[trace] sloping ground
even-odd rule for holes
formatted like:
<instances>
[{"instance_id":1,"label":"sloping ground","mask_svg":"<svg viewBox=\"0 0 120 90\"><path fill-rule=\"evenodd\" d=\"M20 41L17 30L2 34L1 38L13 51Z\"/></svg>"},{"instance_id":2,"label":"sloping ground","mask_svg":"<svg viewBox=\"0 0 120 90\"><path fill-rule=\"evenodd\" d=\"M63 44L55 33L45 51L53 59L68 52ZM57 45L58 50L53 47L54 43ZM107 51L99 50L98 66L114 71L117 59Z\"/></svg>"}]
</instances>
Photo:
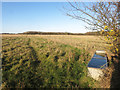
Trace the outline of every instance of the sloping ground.
<instances>
[{"instance_id":1,"label":"sloping ground","mask_svg":"<svg viewBox=\"0 0 120 90\"><path fill-rule=\"evenodd\" d=\"M101 88L120 88L120 63L117 57L113 56L109 59L112 61L110 65L108 66L110 67L105 70L105 74L101 82L100 81Z\"/></svg>"},{"instance_id":2,"label":"sloping ground","mask_svg":"<svg viewBox=\"0 0 120 90\"><path fill-rule=\"evenodd\" d=\"M6 36L8 37L3 37L2 42L2 71L3 75L2 79L2 87L7 87L5 88L14 87L18 88L20 87L24 88L25 87L70 87L84 87L82 88L91 87L95 87L94 85L95 81L87 76L87 68L86 66L90 58L90 56L88 52L85 52L85 50L76 48L70 45L60 44L62 43L52 41L47 39L45 39L38 37L26 37L28 36L20 37L16 37Z\"/></svg>"},{"instance_id":3,"label":"sloping ground","mask_svg":"<svg viewBox=\"0 0 120 90\"><path fill-rule=\"evenodd\" d=\"M120 88L120 60L118 58L114 58L113 63L114 67L114 71L112 72L111 85L110 87L113 88Z\"/></svg>"}]
</instances>

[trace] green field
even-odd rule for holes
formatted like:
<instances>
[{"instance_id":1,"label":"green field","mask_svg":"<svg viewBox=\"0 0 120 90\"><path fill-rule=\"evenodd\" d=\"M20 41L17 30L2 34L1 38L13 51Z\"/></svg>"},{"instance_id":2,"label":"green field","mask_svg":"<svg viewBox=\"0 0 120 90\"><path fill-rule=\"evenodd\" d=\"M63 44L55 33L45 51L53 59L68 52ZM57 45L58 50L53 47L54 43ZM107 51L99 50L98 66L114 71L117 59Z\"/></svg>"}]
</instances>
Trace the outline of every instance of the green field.
<instances>
[{"instance_id":1,"label":"green field","mask_svg":"<svg viewBox=\"0 0 120 90\"><path fill-rule=\"evenodd\" d=\"M19 36L21 35L15 36L6 35L2 37L2 74L3 72L2 81L2 87L7 87L7 88L11 87L22 88L26 87L30 88L35 87L58 87L56 88L63 87L70 87L89 88L96 87L95 85L96 81L95 81L91 78L87 76L87 65L92 55L96 49L104 49L106 45L103 41L98 38L96 38L90 37L94 39L92 39L84 37L80 36L51 36L24 36ZM88 41L88 44L84 43ZM82 44L82 40L84 41ZM86 46L83 45L88 45Z\"/></svg>"}]
</instances>

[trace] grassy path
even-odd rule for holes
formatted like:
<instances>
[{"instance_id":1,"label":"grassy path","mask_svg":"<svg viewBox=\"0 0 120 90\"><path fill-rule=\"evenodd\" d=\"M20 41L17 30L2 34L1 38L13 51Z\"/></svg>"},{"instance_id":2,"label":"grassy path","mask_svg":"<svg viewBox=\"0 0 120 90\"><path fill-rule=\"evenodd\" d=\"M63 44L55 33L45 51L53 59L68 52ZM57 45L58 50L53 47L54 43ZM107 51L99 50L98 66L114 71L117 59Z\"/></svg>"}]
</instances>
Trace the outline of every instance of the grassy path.
<instances>
[{"instance_id":1,"label":"grassy path","mask_svg":"<svg viewBox=\"0 0 120 90\"><path fill-rule=\"evenodd\" d=\"M36 68L40 62L38 59L37 53L34 49L33 45L31 45L31 41L32 43L31 38L28 38L28 45L31 50L31 54L33 58L33 61L31 62L33 67Z\"/></svg>"}]
</instances>

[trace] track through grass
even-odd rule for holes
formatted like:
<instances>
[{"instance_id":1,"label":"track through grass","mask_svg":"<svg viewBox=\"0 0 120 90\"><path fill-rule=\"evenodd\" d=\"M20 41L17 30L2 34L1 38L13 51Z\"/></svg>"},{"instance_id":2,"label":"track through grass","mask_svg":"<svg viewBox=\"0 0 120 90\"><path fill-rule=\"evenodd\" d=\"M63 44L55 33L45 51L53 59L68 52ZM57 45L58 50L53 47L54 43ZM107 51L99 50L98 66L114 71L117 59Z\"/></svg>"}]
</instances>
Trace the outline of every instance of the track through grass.
<instances>
[{"instance_id":1,"label":"track through grass","mask_svg":"<svg viewBox=\"0 0 120 90\"><path fill-rule=\"evenodd\" d=\"M86 66L90 58L90 57L89 53L85 52L85 50L79 49L74 47L70 45L60 44L62 43L52 41L38 37L3 37L3 47L2 53L3 78L3 87L14 87L19 88L19 87L23 88L28 87L58 87L56 88L65 87L80 87L85 88L90 87L94 87L94 80L88 77L87 76L87 68Z\"/></svg>"}]
</instances>

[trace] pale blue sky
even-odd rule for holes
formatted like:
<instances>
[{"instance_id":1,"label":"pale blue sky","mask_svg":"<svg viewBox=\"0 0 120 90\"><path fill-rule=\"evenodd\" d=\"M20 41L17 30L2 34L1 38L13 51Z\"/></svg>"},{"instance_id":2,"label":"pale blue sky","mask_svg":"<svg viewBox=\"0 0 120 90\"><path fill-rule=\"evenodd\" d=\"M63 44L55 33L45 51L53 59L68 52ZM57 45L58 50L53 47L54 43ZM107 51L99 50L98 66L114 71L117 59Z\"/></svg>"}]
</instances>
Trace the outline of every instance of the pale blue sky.
<instances>
[{"instance_id":1,"label":"pale blue sky","mask_svg":"<svg viewBox=\"0 0 120 90\"><path fill-rule=\"evenodd\" d=\"M19 33L29 31L34 31L51 32L65 32L80 33L84 33L88 31L84 28L85 24L82 22L78 20L73 19L65 15L60 9L64 9L61 7L64 6L68 3L66 2L3 2L2 5L2 32L5 33Z\"/></svg>"}]
</instances>

